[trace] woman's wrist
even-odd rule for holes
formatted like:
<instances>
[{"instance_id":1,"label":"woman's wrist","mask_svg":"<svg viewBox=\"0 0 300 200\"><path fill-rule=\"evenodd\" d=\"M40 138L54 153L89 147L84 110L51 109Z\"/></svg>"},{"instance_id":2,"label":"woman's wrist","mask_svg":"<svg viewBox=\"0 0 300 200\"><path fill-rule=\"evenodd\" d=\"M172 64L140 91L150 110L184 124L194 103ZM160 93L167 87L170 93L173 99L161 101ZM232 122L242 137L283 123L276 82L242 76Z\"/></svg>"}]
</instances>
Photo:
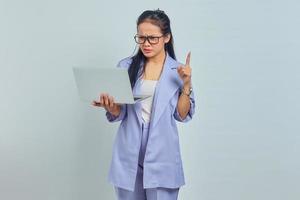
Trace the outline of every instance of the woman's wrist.
<instances>
[{"instance_id":1,"label":"woman's wrist","mask_svg":"<svg viewBox=\"0 0 300 200\"><path fill-rule=\"evenodd\" d=\"M184 82L183 89L186 90L191 90L189 89L193 86L191 86L191 82L190 81L185 83Z\"/></svg>"},{"instance_id":2,"label":"woman's wrist","mask_svg":"<svg viewBox=\"0 0 300 200\"><path fill-rule=\"evenodd\" d=\"M115 109L110 111L109 109L108 112L111 112L109 113L116 117L119 116L120 112L121 112L121 108L120 105L116 105Z\"/></svg>"},{"instance_id":3,"label":"woman's wrist","mask_svg":"<svg viewBox=\"0 0 300 200\"><path fill-rule=\"evenodd\" d=\"M184 84L181 90L181 94L183 94L189 96L190 96L190 95L192 91L192 89L191 82L188 82Z\"/></svg>"}]
</instances>

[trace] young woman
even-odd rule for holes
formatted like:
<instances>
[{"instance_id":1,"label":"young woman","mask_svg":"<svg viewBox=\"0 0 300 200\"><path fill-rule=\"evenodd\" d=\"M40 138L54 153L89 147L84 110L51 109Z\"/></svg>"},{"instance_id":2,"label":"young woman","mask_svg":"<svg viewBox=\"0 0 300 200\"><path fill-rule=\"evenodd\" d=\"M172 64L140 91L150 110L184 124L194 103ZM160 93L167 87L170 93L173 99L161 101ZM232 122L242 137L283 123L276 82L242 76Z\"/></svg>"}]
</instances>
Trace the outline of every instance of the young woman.
<instances>
[{"instance_id":1,"label":"young woman","mask_svg":"<svg viewBox=\"0 0 300 200\"><path fill-rule=\"evenodd\" d=\"M113 152L108 179L115 187L116 194L119 200L173 200L177 199L180 186L185 184L184 176L179 143L178 132L175 120L182 122L187 122L192 118L195 108L194 94L192 90L191 78L190 53L188 55L184 65L176 61L173 45L173 38L170 25L170 20L163 10L147 10L140 15L137 21L137 33L134 38L137 44L139 44L139 49L136 55L122 59L117 66L128 70L134 95L152 95L151 97L135 104L123 104L121 105L114 103L114 99L108 94L100 94L99 102L95 101L92 104L106 109L106 116L109 122L121 121L113 147Z\"/></svg>"}]
</instances>

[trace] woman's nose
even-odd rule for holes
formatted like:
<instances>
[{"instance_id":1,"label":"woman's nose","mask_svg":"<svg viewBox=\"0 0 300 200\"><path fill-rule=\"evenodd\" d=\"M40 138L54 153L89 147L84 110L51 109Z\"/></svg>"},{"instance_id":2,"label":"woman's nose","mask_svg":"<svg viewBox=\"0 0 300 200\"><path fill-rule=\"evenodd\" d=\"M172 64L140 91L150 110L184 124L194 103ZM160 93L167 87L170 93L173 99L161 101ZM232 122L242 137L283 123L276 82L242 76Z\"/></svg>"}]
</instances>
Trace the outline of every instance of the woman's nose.
<instances>
[{"instance_id":1,"label":"woman's nose","mask_svg":"<svg viewBox=\"0 0 300 200\"><path fill-rule=\"evenodd\" d=\"M149 39L146 39L144 45L144 46L148 46L147 47L151 45L148 40Z\"/></svg>"}]
</instances>

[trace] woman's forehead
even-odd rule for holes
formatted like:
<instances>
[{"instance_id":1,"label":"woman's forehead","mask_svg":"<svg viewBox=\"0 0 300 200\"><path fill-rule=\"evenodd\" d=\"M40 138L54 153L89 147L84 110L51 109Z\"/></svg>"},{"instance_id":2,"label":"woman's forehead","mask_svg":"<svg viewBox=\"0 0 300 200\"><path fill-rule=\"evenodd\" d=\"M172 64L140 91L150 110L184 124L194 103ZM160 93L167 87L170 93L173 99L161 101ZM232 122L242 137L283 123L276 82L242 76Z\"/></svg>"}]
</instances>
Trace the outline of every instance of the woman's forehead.
<instances>
[{"instance_id":1,"label":"woman's forehead","mask_svg":"<svg viewBox=\"0 0 300 200\"><path fill-rule=\"evenodd\" d=\"M152 24L154 23L148 22L144 22L140 24L139 23L137 30L138 28L138 34L145 35L159 35L161 34L161 30L159 26Z\"/></svg>"}]
</instances>

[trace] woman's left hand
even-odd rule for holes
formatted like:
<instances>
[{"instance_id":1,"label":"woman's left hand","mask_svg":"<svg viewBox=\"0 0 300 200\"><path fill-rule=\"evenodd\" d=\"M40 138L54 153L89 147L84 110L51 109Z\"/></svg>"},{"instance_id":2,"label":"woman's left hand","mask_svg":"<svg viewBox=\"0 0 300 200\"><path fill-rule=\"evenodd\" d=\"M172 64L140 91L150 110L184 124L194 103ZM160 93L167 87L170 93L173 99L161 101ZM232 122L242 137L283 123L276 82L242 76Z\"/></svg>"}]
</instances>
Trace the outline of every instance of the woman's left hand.
<instances>
[{"instance_id":1,"label":"woman's left hand","mask_svg":"<svg viewBox=\"0 0 300 200\"><path fill-rule=\"evenodd\" d=\"M191 81L191 70L192 72L190 65L190 60L191 52L189 52L187 56L185 65L182 65L177 68L177 71L181 79L183 80L183 84L186 85L190 85Z\"/></svg>"}]
</instances>

